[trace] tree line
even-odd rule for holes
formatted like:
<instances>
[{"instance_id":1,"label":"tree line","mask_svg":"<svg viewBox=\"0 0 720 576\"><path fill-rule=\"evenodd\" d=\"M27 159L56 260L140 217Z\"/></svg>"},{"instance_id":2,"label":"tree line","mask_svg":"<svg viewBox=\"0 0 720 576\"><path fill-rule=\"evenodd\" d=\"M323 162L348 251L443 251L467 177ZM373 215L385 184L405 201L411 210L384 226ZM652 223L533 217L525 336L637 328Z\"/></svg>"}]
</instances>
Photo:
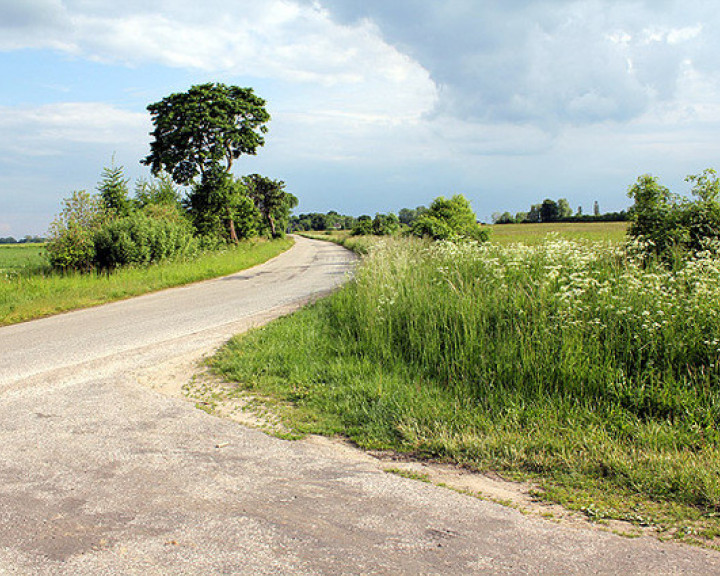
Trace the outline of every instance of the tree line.
<instances>
[{"instance_id":1,"label":"tree line","mask_svg":"<svg viewBox=\"0 0 720 576\"><path fill-rule=\"evenodd\" d=\"M492 215L493 224L530 223L565 222L624 221L628 219L628 215L626 211L601 213L598 201L594 202L592 214L584 214L581 205L574 214L567 198L561 198L557 201L546 198L541 204L532 204L527 212L519 212L515 214L508 212L497 212Z\"/></svg>"},{"instance_id":2,"label":"tree line","mask_svg":"<svg viewBox=\"0 0 720 576\"><path fill-rule=\"evenodd\" d=\"M50 226L47 248L51 262L56 268L85 270L108 269L127 264L144 264L179 255L190 256L201 250L258 236L279 237L285 234L291 210L299 201L286 190L285 182L257 174L235 177L231 171L234 162L242 155L255 155L265 142L264 136L270 119L265 100L255 95L252 89L215 83L192 86L187 92L172 94L148 106L154 128L148 156L140 162L150 167L153 179L137 181L133 198L122 168L113 164L104 170L96 192L77 191L63 201L60 213Z\"/></svg>"},{"instance_id":3,"label":"tree line","mask_svg":"<svg viewBox=\"0 0 720 576\"><path fill-rule=\"evenodd\" d=\"M45 242L45 238L35 235L26 235L20 239L16 239L12 236L4 237L0 237L0 244L32 244L43 243Z\"/></svg>"}]
</instances>

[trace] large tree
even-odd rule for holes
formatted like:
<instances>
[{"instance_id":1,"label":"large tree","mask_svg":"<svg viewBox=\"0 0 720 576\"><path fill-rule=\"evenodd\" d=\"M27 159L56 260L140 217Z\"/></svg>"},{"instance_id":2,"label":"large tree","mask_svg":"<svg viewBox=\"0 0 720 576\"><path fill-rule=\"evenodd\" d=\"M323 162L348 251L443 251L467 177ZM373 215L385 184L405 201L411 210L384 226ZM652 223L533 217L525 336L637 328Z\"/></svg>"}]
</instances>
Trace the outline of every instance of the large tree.
<instances>
[{"instance_id":1,"label":"large tree","mask_svg":"<svg viewBox=\"0 0 720 576\"><path fill-rule=\"evenodd\" d=\"M258 147L264 146L264 136L270 116L265 107L266 101L255 95L252 89L215 83L192 86L187 92L172 94L148 106L155 129L152 133L151 153L141 162L150 166L153 174L158 175L163 170L170 174L175 182L182 185L197 184L197 178L206 184L216 178L212 173L222 170L229 174L234 160L244 154L255 155ZM237 241L233 222L230 218L228 224L231 240ZM222 209L225 215L233 211L227 206Z\"/></svg>"}]
</instances>

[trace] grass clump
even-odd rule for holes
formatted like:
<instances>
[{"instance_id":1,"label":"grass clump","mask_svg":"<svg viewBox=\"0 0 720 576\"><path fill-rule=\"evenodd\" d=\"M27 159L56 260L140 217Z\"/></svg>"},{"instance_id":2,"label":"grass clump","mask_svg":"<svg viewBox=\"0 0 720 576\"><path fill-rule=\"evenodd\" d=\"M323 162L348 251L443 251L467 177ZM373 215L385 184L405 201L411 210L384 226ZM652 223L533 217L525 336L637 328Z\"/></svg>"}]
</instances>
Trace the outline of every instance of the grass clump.
<instances>
[{"instance_id":1,"label":"grass clump","mask_svg":"<svg viewBox=\"0 0 720 576\"><path fill-rule=\"evenodd\" d=\"M451 461L476 469L531 476L546 484L548 497L594 511L598 500L618 518L691 518L712 524L720 504L720 260L708 254L676 270L653 265L630 248L610 243L576 242L553 238L535 246L464 243L431 243L410 239L383 240L370 249L352 283L325 301L230 343L213 361L214 369L245 387L291 402L297 409L285 411L296 430L308 433L344 434L365 448L398 450L425 457Z\"/></svg>"}]
</instances>

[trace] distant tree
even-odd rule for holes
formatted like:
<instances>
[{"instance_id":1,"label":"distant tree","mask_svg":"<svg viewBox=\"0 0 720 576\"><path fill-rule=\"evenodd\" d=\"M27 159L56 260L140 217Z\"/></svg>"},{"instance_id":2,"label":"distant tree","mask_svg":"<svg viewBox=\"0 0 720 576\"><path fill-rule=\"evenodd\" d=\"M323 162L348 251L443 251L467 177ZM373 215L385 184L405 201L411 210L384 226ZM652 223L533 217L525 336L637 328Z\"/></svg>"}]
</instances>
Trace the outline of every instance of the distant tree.
<instances>
[{"instance_id":1,"label":"distant tree","mask_svg":"<svg viewBox=\"0 0 720 576\"><path fill-rule=\"evenodd\" d=\"M397 216L393 213L383 214L377 213L372 223L372 233L376 235L391 235L398 231L399 227L399 221Z\"/></svg>"},{"instance_id":2,"label":"distant tree","mask_svg":"<svg viewBox=\"0 0 720 576\"><path fill-rule=\"evenodd\" d=\"M416 217L416 211L408 208L403 208L398 212L399 222L406 225L410 225Z\"/></svg>"},{"instance_id":3,"label":"distant tree","mask_svg":"<svg viewBox=\"0 0 720 576\"><path fill-rule=\"evenodd\" d=\"M492 217L493 223L498 224L508 224L515 223L515 217L511 213L506 211L507 212L500 213L498 212L493 214Z\"/></svg>"},{"instance_id":4,"label":"distant tree","mask_svg":"<svg viewBox=\"0 0 720 576\"><path fill-rule=\"evenodd\" d=\"M578 217L582 217L583 215L583 209L581 205L579 205L577 209L576 216Z\"/></svg>"},{"instance_id":5,"label":"distant tree","mask_svg":"<svg viewBox=\"0 0 720 576\"><path fill-rule=\"evenodd\" d=\"M156 175L165 169L176 183L183 185L194 184L199 176L204 188L216 182L225 186L228 182L217 177L218 169L230 173L233 162L243 154L255 155L258 147L264 146L263 134L267 132L266 124L271 118L265 107L266 101L254 94L253 89L209 83L193 86L185 93L175 93L147 107L151 114L154 127L151 153L141 162L151 167L152 173ZM238 241L232 218L226 218L231 241ZM220 195L231 201L234 196L220 191ZM234 210L231 206L227 206L225 212L229 214Z\"/></svg>"},{"instance_id":6,"label":"distant tree","mask_svg":"<svg viewBox=\"0 0 720 576\"><path fill-rule=\"evenodd\" d=\"M368 215L362 215L357 218L355 225L352 230L352 235L369 235L373 233L373 223L372 218Z\"/></svg>"},{"instance_id":7,"label":"distant tree","mask_svg":"<svg viewBox=\"0 0 720 576\"><path fill-rule=\"evenodd\" d=\"M542 204L533 204L528 212L526 217L525 222L532 223L537 223L541 221L541 210Z\"/></svg>"},{"instance_id":8,"label":"distant tree","mask_svg":"<svg viewBox=\"0 0 720 576\"><path fill-rule=\"evenodd\" d=\"M596 217L600 216L600 210L599 203L596 199L596 201L594 201L593 210L593 215Z\"/></svg>"},{"instance_id":9,"label":"distant tree","mask_svg":"<svg viewBox=\"0 0 720 576\"><path fill-rule=\"evenodd\" d=\"M285 191L285 182L278 180L274 180L257 174L253 174L242 178L242 183L246 188L248 196L253 200L261 216L262 221L270 230L272 237L284 236L290 216L290 212L298 203L297 197Z\"/></svg>"},{"instance_id":10,"label":"distant tree","mask_svg":"<svg viewBox=\"0 0 720 576\"><path fill-rule=\"evenodd\" d=\"M558 211L558 218L562 220L565 219L573 217L573 213L568 200L564 198L560 198L557 203Z\"/></svg>"},{"instance_id":11,"label":"distant tree","mask_svg":"<svg viewBox=\"0 0 720 576\"><path fill-rule=\"evenodd\" d=\"M449 238L453 236L467 237L481 241L487 240L487 232L481 229L477 223L476 216L467 199L462 195L455 195L449 199L440 196L434 200L426 213L414 222L412 228L412 233L417 236L426 236L437 240Z\"/></svg>"},{"instance_id":12,"label":"distant tree","mask_svg":"<svg viewBox=\"0 0 720 576\"><path fill-rule=\"evenodd\" d=\"M124 170L122 166L115 166L114 156L110 167L104 167L101 179L97 187L105 209L110 216L120 217L127 216L131 210L132 205L129 196L128 184L129 180L124 177Z\"/></svg>"},{"instance_id":13,"label":"distant tree","mask_svg":"<svg viewBox=\"0 0 720 576\"><path fill-rule=\"evenodd\" d=\"M554 222L558 220L559 215L559 211L558 204L554 201L550 199L545 199L540 207L540 222Z\"/></svg>"}]
</instances>

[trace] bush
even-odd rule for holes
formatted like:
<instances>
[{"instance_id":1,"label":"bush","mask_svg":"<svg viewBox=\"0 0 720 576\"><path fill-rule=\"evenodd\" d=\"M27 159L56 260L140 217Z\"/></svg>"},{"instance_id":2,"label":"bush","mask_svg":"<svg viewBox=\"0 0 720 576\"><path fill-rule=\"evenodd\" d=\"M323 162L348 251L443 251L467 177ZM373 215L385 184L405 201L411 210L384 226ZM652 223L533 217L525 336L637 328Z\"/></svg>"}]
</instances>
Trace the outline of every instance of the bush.
<instances>
[{"instance_id":1,"label":"bush","mask_svg":"<svg viewBox=\"0 0 720 576\"><path fill-rule=\"evenodd\" d=\"M629 235L644 242L645 251L667 262L677 261L707 250L716 251L720 238L720 205L718 198L720 183L714 170L708 169L701 174L688 176L686 181L694 183L692 193L697 199L693 200L673 194L654 177L646 174L638 178L637 182L629 189L628 196L634 199L634 203L629 212L631 223Z\"/></svg>"},{"instance_id":2,"label":"bush","mask_svg":"<svg viewBox=\"0 0 720 576\"><path fill-rule=\"evenodd\" d=\"M386 215L377 213L372 223L372 233L375 235L392 235L398 231L399 227L399 221L397 217L394 213L389 213Z\"/></svg>"},{"instance_id":3,"label":"bush","mask_svg":"<svg viewBox=\"0 0 720 576\"><path fill-rule=\"evenodd\" d=\"M88 271L92 269L95 256L93 230L81 227L77 223L71 222L61 230L57 231L45 246L51 266L56 269Z\"/></svg>"},{"instance_id":4,"label":"bush","mask_svg":"<svg viewBox=\"0 0 720 576\"><path fill-rule=\"evenodd\" d=\"M160 218L153 218L140 211L126 217L116 219L106 223L95 233L94 240L95 253L94 264L98 269L111 269L130 264L146 264L181 255L190 255L197 251L198 241L193 238L191 226L186 222Z\"/></svg>"},{"instance_id":5,"label":"bush","mask_svg":"<svg viewBox=\"0 0 720 576\"><path fill-rule=\"evenodd\" d=\"M465 237L482 242L488 240L488 233L478 226L475 215L467 199L461 195L456 195L449 199L440 196L434 200L426 214L418 218L414 223L411 229L413 235L421 237L427 237L437 240L444 240L454 237Z\"/></svg>"},{"instance_id":6,"label":"bush","mask_svg":"<svg viewBox=\"0 0 720 576\"><path fill-rule=\"evenodd\" d=\"M371 218L367 215L361 215L357 220L352 230L352 235L371 235L373 232L373 223Z\"/></svg>"},{"instance_id":7,"label":"bush","mask_svg":"<svg viewBox=\"0 0 720 576\"><path fill-rule=\"evenodd\" d=\"M70 197L64 199L62 203L62 209L50 226L48 232L48 240L46 249L50 263L54 268L64 270L72 269L88 271L92 268L95 254L93 237L95 231L107 217L104 211L102 202L99 197L83 190L73 192Z\"/></svg>"}]
</instances>

